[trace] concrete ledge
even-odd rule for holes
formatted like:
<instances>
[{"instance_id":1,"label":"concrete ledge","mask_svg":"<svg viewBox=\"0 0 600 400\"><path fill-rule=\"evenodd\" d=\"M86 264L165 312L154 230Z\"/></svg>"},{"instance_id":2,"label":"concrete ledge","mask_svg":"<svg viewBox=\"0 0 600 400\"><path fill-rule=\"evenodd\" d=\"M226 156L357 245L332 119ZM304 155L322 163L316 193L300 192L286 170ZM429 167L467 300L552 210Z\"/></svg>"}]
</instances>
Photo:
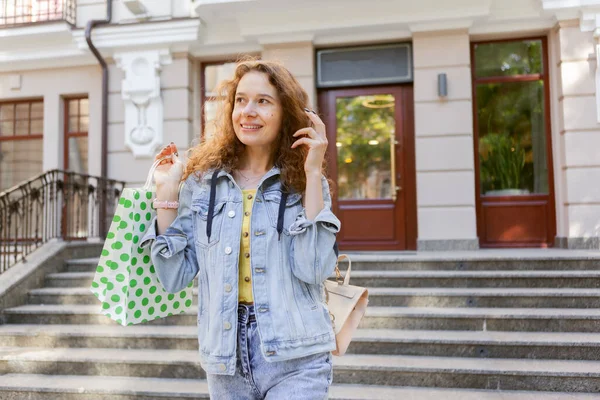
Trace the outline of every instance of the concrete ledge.
<instances>
[{"instance_id":1,"label":"concrete ledge","mask_svg":"<svg viewBox=\"0 0 600 400\"><path fill-rule=\"evenodd\" d=\"M479 249L479 244L478 239L463 239L441 240L423 240L419 239L417 242L417 247L418 251L464 251L475 250Z\"/></svg>"},{"instance_id":2,"label":"concrete ledge","mask_svg":"<svg viewBox=\"0 0 600 400\"><path fill-rule=\"evenodd\" d=\"M43 287L46 274L60 272L65 268L65 260L72 258L80 258L100 255L102 242L77 242L71 243L56 239L50 241L29 255L26 260L16 264L0 275L0 324L6 323L6 317L3 312L5 309L22 305L27 303L28 291L32 289Z\"/></svg>"},{"instance_id":3,"label":"concrete ledge","mask_svg":"<svg viewBox=\"0 0 600 400\"><path fill-rule=\"evenodd\" d=\"M555 247L559 248L570 249L598 250L600 250L600 237L558 237L558 235L555 239Z\"/></svg>"}]
</instances>

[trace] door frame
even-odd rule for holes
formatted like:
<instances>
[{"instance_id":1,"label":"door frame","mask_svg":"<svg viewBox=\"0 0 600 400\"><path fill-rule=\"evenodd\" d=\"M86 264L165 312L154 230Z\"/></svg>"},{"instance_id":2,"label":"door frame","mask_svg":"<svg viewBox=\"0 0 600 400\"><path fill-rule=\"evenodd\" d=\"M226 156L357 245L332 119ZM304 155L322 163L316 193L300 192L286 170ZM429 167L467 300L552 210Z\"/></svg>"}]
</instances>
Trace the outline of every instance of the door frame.
<instances>
[{"instance_id":1,"label":"door frame","mask_svg":"<svg viewBox=\"0 0 600 400\"><path fill-rule=\"evenodd\" d=\"M327 176L336 182L337 176L337 158L336 135L336 116L327 112L327 106L332 98L365 95L390 94L390 89L397 93L402 107L396 107L395 111L396 127L402 130L402 140L395 146L397 169L396 173L400 170L400 176L396 176L397 185L401 186L404 197L404 215L396 218L396 223L402 225L404 230L404 246L384 244L369 245L369 250L398 250L402 248L406 250L416 250L418 232L417 213L416 178L414 113L414 104L413 83L403 84L373 86L363 86L348 88L336 88L319 90L317 99L319 114L323 117L327 130L328 146L326 156ZM339 205L336 188L333 189L332 208L335 214L339 214ZM349 246L340 241L340 249L345 250L360 250L361 243ZM361 200L362 203L370 200Z\"/></svg>"},{"instance_id":2,"label":"door frame","mask_svg":"<svg viewBox=\"0 0 600 400\"><path fill-rule=\"evenodd\" d=\"M473 133L476 209L477 231L480 247L485 248L553 247L556 234L556 214L553 157L551 117L548 37L544 36L475 41L470 43L473 122ZM543 69L538 79L544 81L544 126L546 138L546 153L548 177L548 193L513 196L494 196L486 198L481 193L480 175L479 140L477 106L477 85L475 57L475 46L481 44L526 41L535 41L539 40L542 44L542 57ZM484 200L487 207L512 206L547 206L546 215L546 226L547 230L546 241L542 242L508 241L502 242L489 242L485 240L486 235L486 225L484 209ZM510 81L532 81L526 76L521 79L510 76Z\"/></svg>"}]
</instances>

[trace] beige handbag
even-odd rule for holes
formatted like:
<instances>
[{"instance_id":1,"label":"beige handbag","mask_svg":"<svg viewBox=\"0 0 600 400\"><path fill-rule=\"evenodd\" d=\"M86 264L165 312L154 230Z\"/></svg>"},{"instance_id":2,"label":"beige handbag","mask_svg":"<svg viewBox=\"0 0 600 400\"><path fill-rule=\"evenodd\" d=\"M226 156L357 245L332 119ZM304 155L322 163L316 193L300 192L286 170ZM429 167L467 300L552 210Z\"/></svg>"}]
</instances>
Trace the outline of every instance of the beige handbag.
<instances>
[{"instance_id":1,"label":"beige handbag","mask_svg":"<svg viewBox=\"0 0 600 400\"><path fill-rule=\"evenodd\" d=\"M343 254L338 256L335 269L336 277L336 281L325 280L325 287L326 299L336 338L336 349L332 354L338 356L344 355L351 341L353 333L357 328L362 318L365 313L368 302L368 291L366 288L349 285L351 269L351 260L347 255ZM346 274L343 280L338 266L339 261L344 258L348 259L349 265Z\"/></svg>"}]
</instances>

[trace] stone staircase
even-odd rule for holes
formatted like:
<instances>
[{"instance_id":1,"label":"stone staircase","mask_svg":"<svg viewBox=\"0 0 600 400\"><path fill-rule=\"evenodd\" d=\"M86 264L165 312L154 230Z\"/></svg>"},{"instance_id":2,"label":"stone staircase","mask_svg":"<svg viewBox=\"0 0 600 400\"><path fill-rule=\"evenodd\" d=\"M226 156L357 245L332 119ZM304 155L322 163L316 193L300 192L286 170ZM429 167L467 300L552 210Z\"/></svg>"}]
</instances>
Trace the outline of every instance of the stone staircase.
<instances>
[{"instance_id":1,"label":"stone staircase","mask_svg":"<svg viewBox=\"0 0 600 400\"><path fill-rule=\"evenodd\" d=\"M600 388L600 253L553 250L506 250L469 253L394 254L354 254L351 284L370 287L370 306L347 355L334 359L334 383L330 392L330 399L459 400L599 399ZM74 259L66 262L63 272L47 274L44 287L29 291L29 304L3 310L7 323L0 326L0 399L195 399L208 398L204 374L197 361L196 312L153 321L145 325L122 327L98 313L99 303L89 290L97 259Z\"/></svg>"}]
</instances>

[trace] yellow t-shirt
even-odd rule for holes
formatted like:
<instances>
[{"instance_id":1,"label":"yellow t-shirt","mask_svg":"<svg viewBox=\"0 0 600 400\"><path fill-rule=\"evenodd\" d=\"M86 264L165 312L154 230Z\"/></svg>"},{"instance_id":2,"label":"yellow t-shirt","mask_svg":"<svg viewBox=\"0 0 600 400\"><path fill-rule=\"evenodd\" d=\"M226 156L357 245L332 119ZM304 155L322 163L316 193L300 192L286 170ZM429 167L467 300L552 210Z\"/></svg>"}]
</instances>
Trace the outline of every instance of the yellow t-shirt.
<instances>
[{"instance_id":1,"label":"yellow t-shirt","mask_svg":"<svg viewBox=\"0 0 600 400\"><path fill-rule=\"evenodd\" d=\"M251 280L252 276L251 272L250 253L250 220L253 202L256 193L256 189L249 190L243 190L243 217L240 249L239 270L239 291L238 302L253 303L253 299L252 284Z\"/></svg>"}]
</instances>

